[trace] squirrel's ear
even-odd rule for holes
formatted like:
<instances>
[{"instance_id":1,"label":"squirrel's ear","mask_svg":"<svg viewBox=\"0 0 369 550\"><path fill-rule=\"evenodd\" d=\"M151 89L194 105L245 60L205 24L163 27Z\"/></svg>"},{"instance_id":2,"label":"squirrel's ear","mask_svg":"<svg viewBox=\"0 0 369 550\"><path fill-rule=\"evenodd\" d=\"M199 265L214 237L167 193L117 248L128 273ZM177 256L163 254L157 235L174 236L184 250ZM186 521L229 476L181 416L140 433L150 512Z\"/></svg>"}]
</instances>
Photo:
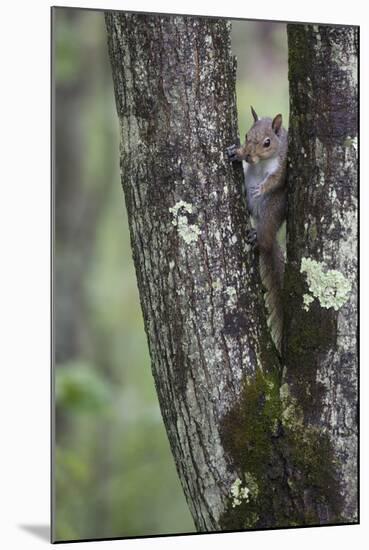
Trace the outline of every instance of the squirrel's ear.
<instances>
[{"instance_id":1,"label":"squirrel's ear","mask_svg":"<svg viewBox=\"0 0 369 550\"><path fill-rule=\"evenodd\" d=\"M258 119L259 121L259 118L255 111L253 107L251 105L251 110L255 123Z\"/></svg>"},{"instance_id":2,"label":"squirrel's ear","mask_svg":"<svg viewBox=\"0 0 369 550\"><path fill-rule=\"evenodd\" d=\"M277 114L274 118L272 122L272 128L277 135L278 135L280 129L282 125L282 116L281 114Z\"/></svg>"}]
</instances>

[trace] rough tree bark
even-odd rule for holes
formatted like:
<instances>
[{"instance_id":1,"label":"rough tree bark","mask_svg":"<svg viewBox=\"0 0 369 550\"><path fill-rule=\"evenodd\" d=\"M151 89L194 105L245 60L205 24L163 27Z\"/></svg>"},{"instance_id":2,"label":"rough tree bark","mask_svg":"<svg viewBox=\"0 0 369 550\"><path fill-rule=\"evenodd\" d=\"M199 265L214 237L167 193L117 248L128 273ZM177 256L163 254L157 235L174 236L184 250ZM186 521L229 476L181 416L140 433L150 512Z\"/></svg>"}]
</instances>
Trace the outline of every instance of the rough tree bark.
<instances>
[{"instance_id":1,"label":"rough tree bark","mask_svg":"<svg viewBox=\"0 0 369 550\"><path fill-rule=\"evenodd\" d=\"M234 141L238 134L235 93L235 62L230 51L230 24L223 20L182 17L169 17L107 13L106 19L117 106L121 127L121 174L130 226L132 247L141 302L152 362L152 368L162 413L177 468L197 530L218 530L232 496L230 490L233 482L244 474L227 454L222 437L222 421L240 396L244 377L254 375L263 360L272 368L279 365L267 330L256 261L245 242L248 216L242 194L242 175L240 167L232 168L225 155L225 147Z\"/></svg>"},{"instance_id":2,"label":"rough tree bark","mask_svg":"<svg viewBox=\"0 0 369 550\"><path fill-rule=\"evenodd\" d=\"M357 254L357 139L358 128L357 105L357 75L358 29L353 27L339 27L290 24L288 28L290 99L289 187L287 234L287 244L285 344L286 386L299 405L307 433L320 437L326 444L319 454L322 475L317 486L327 483L324 498L316 499L316 486L306 491L304 507L320 524L336 520L354 522L357 518Z\"/></svg>"},{"instance_id":3,"label":"rough tree bark","mask_svg":"<svg viewBox=\"0 0 369 550\"><path fill-rule=\"evenodd\" d=\"M225 147L234 142L238 135L235 96L235 63L230 50L230 26L226 20L187 17L132 15L110 12L105 15L121 137L121 174L130 227L132 249L155 382L162 413L179 476L197 529L201 531L299 525L343 520L341 487L335 467L335 447L320 423L314 423L299 403L298 383L304 376L294 368L299 352L288 354L288 368L284 370L268 333L257 258L245 241L249 220L243 197L241 166L231 167L224 154ZM291 304L287 341L292 341L294 317L305 318L307 312L296 309L290 283L288 296ZM289 223L304 227L304 221L290 218ZM340 350L331 345L338 362ZM313 385L309 369L306 383Z\"/></svg>"}]
</instances>

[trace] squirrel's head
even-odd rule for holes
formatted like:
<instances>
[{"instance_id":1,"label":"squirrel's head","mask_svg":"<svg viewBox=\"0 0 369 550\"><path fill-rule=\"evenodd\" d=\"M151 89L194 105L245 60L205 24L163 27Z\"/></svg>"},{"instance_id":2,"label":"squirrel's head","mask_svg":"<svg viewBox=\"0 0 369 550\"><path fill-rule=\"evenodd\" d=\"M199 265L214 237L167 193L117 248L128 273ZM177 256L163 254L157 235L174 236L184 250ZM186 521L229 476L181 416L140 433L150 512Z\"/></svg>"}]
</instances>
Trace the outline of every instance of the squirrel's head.
<instances>
[{"instance_id":1,"label":"squirrel's head","mask_svg":"<svg viewBox=\"0 0 369 550\"><path fill-rule=\"evenodd\" d=\"M247 162L251 164L255 164L262 160L265 160L277 155L280 147L280 133L282 126L282 114L277 114L273 119L269 118L259 118L252 106L251 110L254 120L254 124L247 133L245 137L245 141L244 150Z\"/></svg>"}]
</instances>

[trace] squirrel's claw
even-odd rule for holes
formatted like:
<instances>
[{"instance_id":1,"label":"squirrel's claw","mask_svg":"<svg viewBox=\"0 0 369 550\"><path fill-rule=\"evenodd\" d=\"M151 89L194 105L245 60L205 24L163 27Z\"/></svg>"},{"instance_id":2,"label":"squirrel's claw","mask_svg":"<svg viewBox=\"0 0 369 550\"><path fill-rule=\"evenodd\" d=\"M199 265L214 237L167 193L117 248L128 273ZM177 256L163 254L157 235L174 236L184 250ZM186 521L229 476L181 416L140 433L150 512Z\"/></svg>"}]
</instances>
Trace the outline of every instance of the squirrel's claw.
<instances>
[{"instance_id":1,"label":"squirrel's claw","mask_svg":"<svg viewBox=\"0 0 369 550\"><path fill-rule=\"evenodd\" d=\"M226 148L226 153L228 157L228 158L231 162L239 160L237 153L238 146L235 144L232 145Z\"/></svg>"},{"instance_id":2,"label":"squirrel's claw","mask_svg":"<svg viewBox=\"0 0 369 550\"><path fill-rule=\"evenodd\" d=\"M246 242L252 246L254 249L257 245L257 231L253 228L246 231Z\"/></svg>"},{"instance_id":3,"label":"squirrel's claw","mask_svg":"<svg viewBox=\"0 0 369 550\"><path fill-rule=\"evenodd\" d=\"M260 186L254 190L252 194L253 198L258 198L264 194L264 189L262 185Z\"/></svg>"}]
</instances>

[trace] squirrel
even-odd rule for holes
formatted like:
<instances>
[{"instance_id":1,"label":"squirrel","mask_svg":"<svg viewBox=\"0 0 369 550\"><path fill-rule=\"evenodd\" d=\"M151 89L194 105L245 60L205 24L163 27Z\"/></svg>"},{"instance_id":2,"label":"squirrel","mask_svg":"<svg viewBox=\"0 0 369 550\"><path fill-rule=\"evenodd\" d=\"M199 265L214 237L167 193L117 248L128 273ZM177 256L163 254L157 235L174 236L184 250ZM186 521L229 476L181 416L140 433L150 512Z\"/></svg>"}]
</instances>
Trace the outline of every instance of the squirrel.
<instances>
[{"instance_id":1,"label":"squirrel","mask_svg":"<svg viewBox=\"0 0 369 550\"><path fill-rule=\"evenodd\" d=\"M231 145L226 151L230 161L242 161L243 165L248 208L255 224L255 228L248 232L248 241L254 248L259 250L260 273L262 282L266 289L265 299L269 315L268 322L273 340L279 353L281 353L283 326L283 311L282 294L284 270L284 260L283 253L276 239L276 235L286 216L286 198L287 192L286 183L287 147L287 132L282 126L282 115L278 114L273 118L259 118L254 109L250 107L255 122L245 137L245 142L243 146Z\"/></svg>"}]
</instances>

